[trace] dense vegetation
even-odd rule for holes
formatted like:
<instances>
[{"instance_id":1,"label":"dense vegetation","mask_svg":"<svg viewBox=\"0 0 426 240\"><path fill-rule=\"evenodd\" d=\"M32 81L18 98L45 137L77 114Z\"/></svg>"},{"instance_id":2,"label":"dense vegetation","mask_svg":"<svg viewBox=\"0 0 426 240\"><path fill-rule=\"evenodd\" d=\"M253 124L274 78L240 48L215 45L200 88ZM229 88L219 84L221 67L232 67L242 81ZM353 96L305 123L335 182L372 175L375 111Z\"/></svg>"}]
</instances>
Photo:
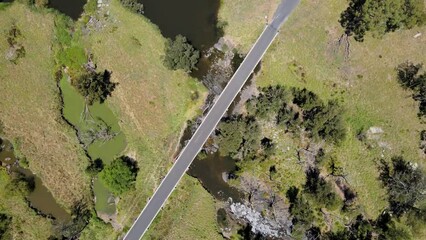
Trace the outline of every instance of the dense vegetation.
<instances>
[{"instance_id":1,"label":"dense vegetation","mask_svg":"<svg viewBox=\"0 0 426 240\"><path fill-rule=\"evenodd\" d=\"M424 1L422 0L383 0L379 1L375 0L351 0L348 7L341 15L340 23L345 29L346 34L354 37L356 41L363 41L364 37L367 32L372 32L373 36L380 37L389 32L395 31L402 28L411 28L422 25L426 23L426 17Z\"/></svg>"},{"instance_id":2,"label":"dense vegetation","mask_svg":"<svg viewBox=\"0 0 426 240\"><path fill-rule=\"evenodd\" d=\"M401 86L405 89L410 89L413 93L412 95L413 99L419 102L419 111L418 116L423 118L426 114L426 72L422 73L422 64L414 64L410 62L406 62L399 65L397 69L397 79Z\"/></svg>"},{"instance_id":3,"label":"dense vegetation","mask_svg":"<svg viewBox=\"0 0 426 240\"><path fill-rule=\"evenodd\" d=\"M134 187L134 183L136 179L137 172L138 170L134 161L134 160L124 156L115 160L114 160L101 171L99 175L100 180L105 183L105 184L114 194L119 195L123 193L128 191Z\"/></svg>"},{"instance_id":4,"label":"dense vegetation","mask_svg":"<svg viewBox=\"0 0 426 240\"><path fill-rule=\"evenodd\" d=\"M282 86L270 86L260 89L260 94L256 97L248 101L247 108L249 113L261 119L272 119L279 125L286 127L289 131L296 132L302 130L307 131L311 137L317 140L323 139L324 140L337 143L344 139L345 135L345 129L342 118L343 111L335 100L325 103L314 93L306 89L302 89L294 88L288 89Z\"/></svg>"},{"instance_id":5,"label":"dense vegetation","mask_svg":"<svg viewBox=\"0 0 426 240\"><path fill-rule=\"evenodd\" d=\"M188 41L185 36L179 35L174 40L168 39L165 45L165 50L164 65L168 68L174 70L181 69L186 72L190 72L195 69L196 69L196 65L200 56L199 51L194 48Z\"/></svg>"}]
</instances>

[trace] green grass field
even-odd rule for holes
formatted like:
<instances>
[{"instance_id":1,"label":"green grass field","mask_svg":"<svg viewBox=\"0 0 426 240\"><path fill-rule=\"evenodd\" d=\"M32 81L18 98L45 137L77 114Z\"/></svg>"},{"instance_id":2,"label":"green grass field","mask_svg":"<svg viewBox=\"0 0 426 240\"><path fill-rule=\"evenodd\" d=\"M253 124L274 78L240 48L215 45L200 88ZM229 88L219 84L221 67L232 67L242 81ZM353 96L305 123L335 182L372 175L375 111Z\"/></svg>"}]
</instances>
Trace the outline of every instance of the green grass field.
<instances>
[{"instance_id":1,"label":"green grass field","mask_svg":"<svg viewBox=\"0 0 426 240\"><path fill-rule=\"evenodd\" d=\"M345 62L342 52L338 47L337 42L343 31L338 22L341 13L346 7L347 2L334 0L318 1L303 1L283 26L279 35L266 54L262 62L262 71L256 79L257 86L264 86L272 84L280 84L288 86L305 87L318 94L324 99L339 98L346 111L344 118L347 124L348 137L340 146L334 147L334 152L342 163L350 183L358 193L359 200L369 217L375 217L387 205L385 192L377 178L378 174L375 161L383 156L388 159L393 155L403 154L407 158L424 166L425 162L418 149L419 132L423 127L417 117L417 105L411 98L409 93L401 89L396 80L395 66L407 60L426 63L425 37L413 38L416 33L426 31L425 27L391 33L378 40L368 36L362 44L350 39L350 58ZM257 9L275 8L277 1L259 3L255 1L224 1L219 15L222 20L228 22L228 26L225 30L225 36L232 40L246 52L257 37L241 38L247 34L257 36L264 26L258 23L265 13ZM383 149L378 147L368 150L365 144L356 139L356 135L359 130L365 130L373 126L381 127L384 131L381 142L388 144L389 148ZM294 63L301 67L307 76L302 80L294 70ZM291 177L286 169L280 177L284 182ZM235 8L248 10L239 15L234 12ZM281 163L286 165L283 169L297 165ZM298 172L295 168L289 172Z\"/></svg>"},{"instance_id":2,"label":"green grass field","mask_svg":"<svg viewBox=\"0 0 426 240\"><path fill-rule=\"evenodd\" d=\"M1 85L0 118L5 126L5 137L14 142L18 152L25 156L29 162L30 169L42 179L43 183L52 193L55 198L65 207L70 208L74 202L90 195L89 178L83 173L88 162L76 139L74 131L62 121L60 115L60 105L59 94L54 77L54 62L53 53L51 48L53 39L54 19L53 14L31 10L21 3L15 3L5 9L1 10L0 19L0 73ZM20 40L26 51L26 55L15 64L11 63L4 57L9 47L6 37L13 23L22 33Z\"/></svg>"},{"instance_id":3,"label":"green grass field","mask_svg":"<svg viewBox=\"0 0 426 240\"><path fill-rule=\"evenodd\" d=\"M107 25L103 30L93 32L88 36L82 38L86 48L93 54L99 69L107 69L112 71L112 81L120 83L107 103L119 120L120 127L126 137L127 145L124 154L137 160L139 171L136 183L136 190L125 194L121 198L117 207L118 211L117 222L126 230L137 216L151 194L171 165L171 161L186 121L197 114L207 92L201 84L181 71L170 71L163 66L162 59L165 41L156 26L151 23L144 17L130 12L122 7L118 1L111 1L109 8L110 14ZM159 233L165 233L156 235L161 238L170 238L182 236L182 232L175 230L169 231L171 225L177 226L179 222L178 216L185 214L193 215L194 230L206 225L211 226L211 230L209 234L215 232L215 218L214 207L212 199L200 185L191 180L182 182L179 189L180 193L168 202L167 207L174 209L166 215L162 215L157 219L160 223L155 226ZM195 214L187 208L187 202L197 202L200 197L204 199L197 206L201 214ZM197 239L197 231L192 230L190 235ZM201 95L197 100L191 97L197 92Z\"/></svg>"}]
</instances>

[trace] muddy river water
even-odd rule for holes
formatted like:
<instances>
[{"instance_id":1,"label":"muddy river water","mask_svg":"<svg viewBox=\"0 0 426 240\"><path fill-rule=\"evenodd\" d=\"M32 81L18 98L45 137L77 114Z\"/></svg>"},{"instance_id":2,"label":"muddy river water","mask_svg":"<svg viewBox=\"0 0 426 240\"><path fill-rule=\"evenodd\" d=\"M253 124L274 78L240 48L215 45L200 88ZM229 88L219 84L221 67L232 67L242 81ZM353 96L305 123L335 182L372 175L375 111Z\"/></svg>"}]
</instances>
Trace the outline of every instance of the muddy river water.
<instances>
[{"instance_id":1,"label":"muddy river water","mask_svg":"<svg viewBox=\"0 0 426 240\"><path fill-rule=\"evenodd\" d=\"M64 222L68 222L71 218L70 214L63 209L55 200L53 196L43 184L40 178L27 169L20 167L18 163L18 159L15 157L12 144L8 141L4 139L0 139L0 161L2 166L6 168L10 172L15 172L20 173L25 177L27 181L34 185L34 190L26 197L31 207L35 209L42 214L47 216L52 217L59 221Z\"/></svg>"}]
</instances>

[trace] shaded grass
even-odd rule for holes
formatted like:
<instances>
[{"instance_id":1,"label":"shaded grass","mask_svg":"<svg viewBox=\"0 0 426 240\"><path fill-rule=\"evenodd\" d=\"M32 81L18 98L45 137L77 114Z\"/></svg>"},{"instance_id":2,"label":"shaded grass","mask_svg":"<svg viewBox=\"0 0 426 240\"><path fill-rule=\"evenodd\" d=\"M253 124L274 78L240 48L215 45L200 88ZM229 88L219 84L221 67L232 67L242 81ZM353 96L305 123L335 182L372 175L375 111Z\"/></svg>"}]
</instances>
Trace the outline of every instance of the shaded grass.
<instances>
[{"instance_id":1,"label":"shaded grass","mask_svg":"<svg viewBox=\"0 0 426 240\"><path fill-rule=\"evenodd\" d=\"M347 121L348 138L339 146L332 147L343 166L350 183L358 193L359 200L369 217L375 217L387 205L385 192L377 178L378 174L375 160L383 157L387 158L398 153L424 166L424 160L418 151L419 131L423 128L417 117L417 104L409 98L409 94L397 85L395 68L398 64L407 60L415 62L426 62L425 38L414 39L413 35L418 31L423 32L425 27L388 34L382 39L367 38L363 44L351 40L351 52L349 60L345 61L341 51L336 44L343 31L338 22L340 14L346 7L346 1L329 0L327 1L303 1L283 26L281 31L262 61L262 70L256 81L259 86L275 84L308 88L318 94L324 99L338 98L347 112L344 117ZM234 8L244 8L238 5L244 5L249 8L248 12L255 13L259 9L266 8L246 1L223 1L221 16L229 25L225 30L225 34L232 39L246 51L248 47L243 47L253 43L255 38L239 38L246 33L260 32L263 27L258 24L249 24L255 17L233 14ZM382 149L378 147L371 149L355 138L358 132L373 126L381 127L385 132L380 141L387 143L391 149ZM294 75L289 65L295 61L302 66L306 74L304 81Z\"/></svg>"},{"instance_id":2,"label":"shaded grass","mask_svg":"<svg viewBox=\"0 0 426 240\"><path fill-rule=\"evenodd\" d=\"M73 203L89 195L89 180L83 172L87 164L87 160L80 148L73 131L61 120L59 95L53 75L54 70L53 55L51 48L53 37L53 15L30 11L26 6L16 2L2 12L0 16L0 32L5 33L14 22L23 34L22 43L26 51L26 56L20 59L17 65L8 62L4 57L0 57L0 78L2 83L0 89L2 96L0 103L0 117L5 126L5 134L7 139L12 139L16 146L16 150L27 158L31 170L39 176L58 202L70 208ZM6 52L8 45L5 34L1 34L0 41L0 52L2 56Z\"/></svg>"}]
</instances>

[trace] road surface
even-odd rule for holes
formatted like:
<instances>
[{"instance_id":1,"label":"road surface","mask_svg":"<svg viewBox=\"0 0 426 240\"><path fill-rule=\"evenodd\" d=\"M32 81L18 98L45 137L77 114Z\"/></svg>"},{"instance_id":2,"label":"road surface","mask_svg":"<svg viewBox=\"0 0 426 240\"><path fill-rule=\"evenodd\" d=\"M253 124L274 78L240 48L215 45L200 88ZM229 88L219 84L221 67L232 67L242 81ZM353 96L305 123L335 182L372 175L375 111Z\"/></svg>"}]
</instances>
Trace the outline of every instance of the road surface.
<instances>
[{"instance_id":1,"label":"road surface","mask_svg":"<svg viewBox=\"0 0 426 240\"><path fill-rule=\"evenodd\" d=\"M268 48L275 38L281 25L283 24L294 8L296 7L300 0L283 0L277 9L271 23L267 25L262 33L235 73L202 122L175 162L173 166L160 184L156 191L124 238L126 240L137 240L141 238L148 228L192 162L208 138L216 127L220 120L259 62Z\"/></svg>"}]
</instances>

